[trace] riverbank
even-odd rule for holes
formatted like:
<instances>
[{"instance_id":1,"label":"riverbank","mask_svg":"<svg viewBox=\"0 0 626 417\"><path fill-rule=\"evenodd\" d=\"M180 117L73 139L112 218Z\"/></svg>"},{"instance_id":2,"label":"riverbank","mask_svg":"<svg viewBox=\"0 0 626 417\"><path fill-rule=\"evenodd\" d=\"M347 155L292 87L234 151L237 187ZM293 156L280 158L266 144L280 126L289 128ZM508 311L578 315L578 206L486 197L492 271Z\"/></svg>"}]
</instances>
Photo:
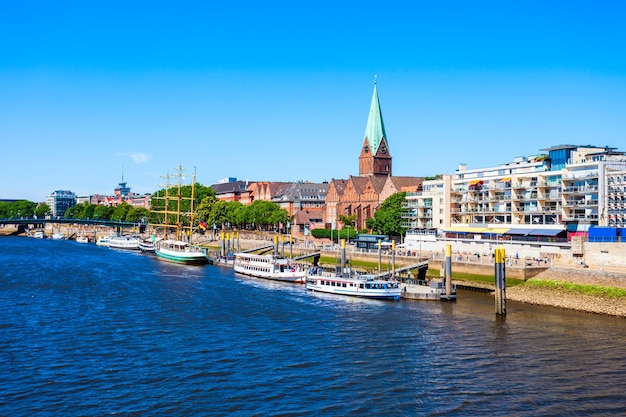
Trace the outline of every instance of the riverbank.
<instances>
[{"instance_id":1,"label":"riverbank","mask_svg":"<svg viewBox=\"0 0 626 417\"><path fill-rule=\"evenodd\" d=\"M626 317L626 297L622 296L613 297L609 296L585 294L575 290L549 285L533 285L538 281L551 282L555 281L586 286L594 286L626 289L626 268L622 271L613 270L609 271L590 268L567 268L559 266L552 266L523 283L507 288L507 300L530 304L555 307L597 314ZM241 247L247 249L262 246L272 241L254 240L241 240ZM493 285L484 285L480 282L475 282L476 288L493 289ZM453 283L455 281L453 267Z\"/></svg>"},{"instance_id":2,"label":"riverbank","mask_svg":"<svg viewBox=\"0 0 626 417\"><path fill-rule=\"evenodd\" d=\"M540 280L545 283L558 282L589 286L596 286L608 288L617 288L626 289L626 274L622 273L583 269L573 269L553 267L522 284L507 289L506 295L508 300L537 305L549 306L598 314L626 317L626 297L620 296L613 296L584 294L575 290L552 285L533 285L536 283L541 284Z\"/></svg>"}]
</instances>

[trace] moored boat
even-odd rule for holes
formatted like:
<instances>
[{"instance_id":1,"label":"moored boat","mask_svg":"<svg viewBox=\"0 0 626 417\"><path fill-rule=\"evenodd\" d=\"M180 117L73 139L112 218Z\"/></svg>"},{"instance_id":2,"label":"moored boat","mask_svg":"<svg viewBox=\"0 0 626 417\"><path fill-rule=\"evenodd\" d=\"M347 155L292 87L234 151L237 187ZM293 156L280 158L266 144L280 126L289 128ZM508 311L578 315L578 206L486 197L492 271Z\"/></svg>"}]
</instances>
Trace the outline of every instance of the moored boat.
<instances>
[{"instance_id":1,"label":"moored boat","mask_svg":"<svg viewBox=\"0 0 626 417\"><path fill-rule=\"evenodd\" d=\"M304 283L306 279L306 270L300 265L287 258L272 254L263 255L243 253L236 253L234 261L234 271L245 275L273 280L300 283Z\"/></svg>"},{"instance_id":2,"label":"moored boat","mask_svg":"<svg viewBox=\"0 0 626 417\"><path fill-rule=\"evenodd\" d=\"M41 230L37 230L31 235L29 235L33 237L34 238L42 239L46 236L44 236L44 232Z\"/></svg>"},{"instance_id":3,"label":"moored boat","mask_svg":"<svg viewBox=\"0 0 626 417\"><path fill-rule=\"evenodd\" d=\"M399 300L401 297L402 289L399 281L393 280L385 280L379 279L372 275L366 274L361 274L348 268L344 268L343 271L339 268L334 272L325 271L321 268L317 267L309 270L307 277L306 287L309 291L373 299L384 299Z\"/></svg>"},{"instance_id":4,"label":"moored boat","mask_svg":"<svg viewBox=\"0 0 626 417\"><path fill-rule=\"evenodd\" d=\"M187 242L176 240L166 239L168 240L160 240L155 242L155 253L158 259L169 262L190 265L202 265L207 264L209 260L204 250L198 246L194 246Z\"/></svg>"},{"instance_id":5,"label":"moored boat","mask_svg":"<svg viewBox=\"0 0 626 417\"><path fill-rule=\"evenodd\" d=\"M110 236L108 246L113 249L134 250L139 250L139 245L140 239L135 236L122 235L120 236Z\"/></svg>"},{"instance_id":6,"label":"moored boat","mask_svg":"<svg viewBox=\"0 0 626 417\"><path fill-rule=\"evenodd\" d=\"M158 260L169 262L190 265L204 265L209 263L209 259L206 254L206 250L192 243L193 230L198 226L195 219L196 215L194 209L195 199L194 195L195 185L195 173L191 179L191 196L183 197L181 190L181 180L183 176L183 169L179 165L177 177L178 181L177 187L170 188L167 183L163 195L153 195L152 199L163 203L162 210L153 210L159 219L159 223L150 225L155 229L162 228L163 237L154 241L154 251ZM170 229L176 234L174 239L169 238ZM171 205L177 209L170 209Z\"/></svg>"},{"instance_id":7,"label":"moored boat","mask_svg":"<svg viewBox=\"0 0 626 417\"><path fill-rule=\"evenodd\" d=\"M141 252L148 253L154 253L155 251L155 245L153 240L151 239L141 239L139 243L139 248Z\"/></svg>"},{"instance_id":8,"label":"moored boat","mask_svg":"<svg viewBox=\"0 0 626 417\"><path fill-rule=\"evenodd\" d=\"M98 236L96 240L96 245L101 246L109 246L110 238L113 236L104 235L100 235L102 236Z\"/></svg>"},{"instance_id":9,"label":"moored boat","mask_svg":"<svg viewBox=\"0 0 626 417\"><path fill-rule=\"evenodd\" d=\"M77 236L76 238L76 242L79 243L89 243L89 238L86 236Z\"/></svg>"},{"instance_id":10,"label":"moored boat","mask_svg":"<svg viewBox=\"0 0 626 417\"><path fill-rule=\"evenodd\" d=\"M57 231L52 234L52 239L59 240L64 240L65 238L65 237L61 232Z\"/></svg>"}]
</instances>

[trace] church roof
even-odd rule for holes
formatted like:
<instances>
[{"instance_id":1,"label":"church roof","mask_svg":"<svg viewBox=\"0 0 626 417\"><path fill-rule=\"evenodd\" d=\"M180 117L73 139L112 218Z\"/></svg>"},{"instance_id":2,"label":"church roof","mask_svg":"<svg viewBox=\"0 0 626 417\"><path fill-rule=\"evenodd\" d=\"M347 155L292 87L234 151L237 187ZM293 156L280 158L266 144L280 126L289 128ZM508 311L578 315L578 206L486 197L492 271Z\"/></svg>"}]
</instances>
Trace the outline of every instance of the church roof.
<instances>
[{"instance_id":1,"label":"church roof","mask_svg":"<svg viewBox=\"0 0 626 417\"><path fill-rule=\"evenodd\" d=\"M368 140L372 155L376 155L377 153L383 137L386 138L386 134L383 121L382 114L380 107L376 84L375 81L373 94L366 129L365 136Z\"/></svg>"}]
</instances>

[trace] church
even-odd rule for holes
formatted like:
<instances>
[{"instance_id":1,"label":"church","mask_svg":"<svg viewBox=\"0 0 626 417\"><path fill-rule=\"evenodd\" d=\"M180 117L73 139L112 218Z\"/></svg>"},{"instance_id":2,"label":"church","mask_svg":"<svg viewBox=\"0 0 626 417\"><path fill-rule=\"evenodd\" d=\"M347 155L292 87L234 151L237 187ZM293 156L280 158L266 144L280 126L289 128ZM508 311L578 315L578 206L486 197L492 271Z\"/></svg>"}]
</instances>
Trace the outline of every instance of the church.
<instances>
[{"instance_id":1,"label":"church","mask_svg":"<svg viewBox=\"0 0 626 417\"><path fill-rule=\"evenodd\" d=\"M326 213L325 220L328 228L334 227L340 230L343 226L338 219L340 215L356 215L355 226L358 231L364 229L366 220L374 215L384 201L393 194L399 192L412 192L421 191L424 177L392 176L392 159L388 139L385 130L378 94L376 80L374 87L364 139L360 150L359 163L359 176L351 176L347 179L332 179L329 185L325 203Z\"/></svg>"}]
</instances>

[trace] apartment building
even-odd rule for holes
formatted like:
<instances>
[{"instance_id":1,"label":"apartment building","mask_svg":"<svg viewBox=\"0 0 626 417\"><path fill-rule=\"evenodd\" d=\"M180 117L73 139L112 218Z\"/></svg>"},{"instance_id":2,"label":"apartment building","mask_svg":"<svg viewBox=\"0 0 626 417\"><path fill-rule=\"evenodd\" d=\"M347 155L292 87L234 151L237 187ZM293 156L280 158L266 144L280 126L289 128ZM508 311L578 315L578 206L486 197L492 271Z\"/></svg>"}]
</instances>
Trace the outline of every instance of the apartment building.
<instances>
[{"instance_id":1,"label":"apartment building","mask_svg":"<svg viewBox=\"0 0 626 417\"><path fill-rule=\"evenodd\" d=\"M410 233L428 233L436 229L441 232L473 230L498 234L531 234L549 236L562 236L566 233L585 233L593 226L623 227L626 221L626 154L608 147L565 145L558 145L543 150L543 154L515 158L512 162L492 167L471 170L461 164L453 176L440 176L436 179L423 181L423 191L407 194L405 207L409 209L403 226L408 228Z\"/></svg>"}]
</instances>

